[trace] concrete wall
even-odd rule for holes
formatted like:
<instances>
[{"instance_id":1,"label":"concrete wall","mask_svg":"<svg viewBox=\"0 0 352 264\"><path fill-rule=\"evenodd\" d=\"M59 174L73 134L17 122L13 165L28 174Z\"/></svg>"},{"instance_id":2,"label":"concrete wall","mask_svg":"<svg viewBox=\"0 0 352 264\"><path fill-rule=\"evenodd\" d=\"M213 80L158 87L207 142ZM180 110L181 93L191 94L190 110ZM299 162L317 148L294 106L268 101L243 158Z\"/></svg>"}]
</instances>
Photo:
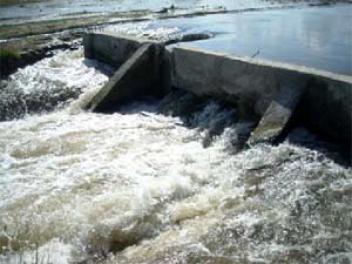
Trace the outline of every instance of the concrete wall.
<instances>
[{"instance_id":1,"label":"concrete wall","mask_svg":"<svg viewBox=\"0 0 352 264\"><path fill-rule=\"evenodd\" d=\"M345 147L350 149L352 155L352 81L343 81L335 80L321 76L320 77L314 76L308 83L307 91L301 103L301 115L307 126L318 133L334 138L335 140L345 144Z\"/></svg>"},{"instance_id":2,"label":"concrete wall","mask_svg":"<svg viewBox=\"0 0 352 264\"><path fill-rule=\"evenodd\" d=\"M154 87L153 94L161 95L168 91L170 78L173 86L191 92L200 96L213 96L232 103L236 106L242 116L246 118L252 118L260 123L261 127L254 132L266 133L261 128L269 129L268 131L282 131L294 114L298 111L304 124L320 134L341 142L350 148L352 132L352 77L335 74L291 65L231 56L178 46L168 50L160 43L103 33L105 34L87 34L84 38L85 56L105 62L117 67L124 63L145 43L151 43L160 48L161 52L150 63L158 65L159 85ZM270 130L271 123L275 125L274 129ZM281 120L279 124L274 124L276 120ZM282 108L286 114L282 115ZM263 122L259 122L261 118Z\"/></svg>"},{"instance_id":3,"label":"concrete wall","mask_svg":"<svg viewBox=\"0 0 352 264\"><path fill-rule=\"evenodd\" d=\"M293 94L299 94L301 89L305 90L302 101L299 105L301 114L306 125L321 134L337 140L342 141L346 144L351 144L352 98L352 77L339 75L311 69L284 64L236 57L189 48L176 47L172 51L172 84L179 88L187 90L201 96L206 95L214 96L233 103L241 110L243 115L248 115L254 119L259 118L263 115L272 101L276 99L276 95L281 94L283 89L298 90ZM281 100L285 104L291 101Z\"/></svg>"},{"instance_id":4,"label":"concrete wall","mask_svg":"<svg viewBox=\"0 0 352 264\"><path fill-rule=\"evenodd\" d=\"M120 66L132 56L137 49L141 47L145 43L155 43L142 39L137 39L132 37L107 33L89 33L83 36L83 42L85 53L85 57L91 59L95 59L106 63L116 67Z\"/></svg>"},{"instance_id":5,"label":"concrete wall","mask_svg":"<svg viewBox=\"0 0 352 264\"><path fill-rule=\"evenodd\" d=\"M118 69L106 85L100 89L92 99L84 108L97 111L106 112L114 111L122 104L144 96L149 96L160 97L166 94L170 89L170 71L169 56L165 56L166 50L162 44L156 42L109 34L87 34L84 38L85 57L102 61L114 66Z\"/></svg>"}]
</instances>

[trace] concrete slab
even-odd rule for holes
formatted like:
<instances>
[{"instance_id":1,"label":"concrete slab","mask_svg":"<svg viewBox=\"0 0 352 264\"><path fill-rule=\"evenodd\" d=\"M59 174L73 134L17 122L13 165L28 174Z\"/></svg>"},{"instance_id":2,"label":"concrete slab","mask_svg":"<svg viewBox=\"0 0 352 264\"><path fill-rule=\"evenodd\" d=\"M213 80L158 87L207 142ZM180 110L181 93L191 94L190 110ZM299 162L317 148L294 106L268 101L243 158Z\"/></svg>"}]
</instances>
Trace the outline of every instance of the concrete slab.
<instances>
[{"instance_id":1,"label":"concrete slab","mask_svg":"<svg viewBox=\"0 0 352 264\"><path fill-rule=\"evenodd\" d=\"M252 133L247 143L248 145L252 145L265 142L270 143L274 143L280 136L289 123L297 108L306 89L306 85L303 83L298 83L293 80L290 80L280 86L278 93L265 112L259 123Z\"/></svg>"},{"instance_id":2,"label":"concrete slab","mask_svg":"<svg viewBox=\"0 0 352 264\"><path fill-rule=\"evenodd\" d=\"M146 43L141 46L116 72L106 85L105 85L84 108L94 111L108 112L116 109L121 104L138 98L147 95L157 95L163 91L163 89L167 89L165 79L163 74L161 74L163 62L163 51L162 47L150 43Z\"/></svg>"}]
</instances>

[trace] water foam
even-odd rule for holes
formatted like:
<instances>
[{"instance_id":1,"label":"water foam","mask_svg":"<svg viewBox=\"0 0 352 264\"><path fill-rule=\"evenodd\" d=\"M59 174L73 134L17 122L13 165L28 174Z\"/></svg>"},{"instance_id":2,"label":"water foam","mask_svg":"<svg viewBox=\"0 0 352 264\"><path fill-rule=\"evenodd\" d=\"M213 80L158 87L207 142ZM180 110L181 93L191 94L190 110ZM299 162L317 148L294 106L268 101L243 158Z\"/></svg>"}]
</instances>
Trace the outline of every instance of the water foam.
<instances>
[{"instance_id":1,"label":"water foam","mask_svg":"<svg viewBox=\"0 0 352 264\"><path fill-rule=\"evenodd\" d=\"M17 72L11 75L7 81L2 83L0 87L0 120L10 120L14 118L22 117L27 114L50 111L60 106L64 106L68 102L77 97L86 90L101 87L108 79L107 74L111 74L111 69L107 66L88 59L84 59L82 49L75 51L60 51L52 57L44 59L34 64L18 70Z\"/></svg>"},{"instance_id":2,"label":"water foam","mask_svg":"<svg viewBox=\"0 0 352 264\"><path fill-rule=\"evenodd\" d=\"M192 263L224 261L273 261L277 259L298 263L304 259L313 263L322 259L331 248L335 253L346 254L351 251L349 202L351 195L352 170L342 168L317 152L285 143L275 147L261 145L234 155L229 152L229 142L236 140L235 131L247 126L240 123L225 124L224 132L213 137L211 144L204 148L203 140L209 130L223 119L235 120L235 112L225 109L214 102L194 111L187 123L182 119L157 113L161 104L139 105L138 112L133 105L111 115L83 112L73 114L68 111L59 111L39 116L29 116L22 120L3 122L0 127L1 209L1 241L3 261L12 261L20 256L30 259L37 255L42 259L52 251L44 251L53 243L62 243L62 253L66 258L56 259L56 263L87 260L96 261L101 258L105 261L115 263Z\"/></svg>"},{"instance_id":3,"label":"water foam","mask_svg":"<svg viewBox=\"0 0 352 264\"><path fill-rule=\"evenodd\" d=\"M79 52L60 52L60 53L12 76L10 82L16 83L22 92L32 95L33 90L54 89L57 80L70 89L84 91L78 99L50 113L30 115L20 119L0 123L0 263L65 263L85 261L89 263L219 263L337 263L341 260L351 261L352 243L351 224L352 168L343 168L319 152L295 145L288 140L279 146L259 145L238 153L238 148L248 135L253 124L239 120L235 111L218 102L201 100L191 95L178 92L172 93L161 101L148 104L137 103L124 107L120 112L109 115L80 111L79 106L107 81L107 76L94 68L88 67ZM315 138L307 132L297 131L289 139L315 142ZM26 73L35 84L25 83Z\"/></svg>"}]
</instances>

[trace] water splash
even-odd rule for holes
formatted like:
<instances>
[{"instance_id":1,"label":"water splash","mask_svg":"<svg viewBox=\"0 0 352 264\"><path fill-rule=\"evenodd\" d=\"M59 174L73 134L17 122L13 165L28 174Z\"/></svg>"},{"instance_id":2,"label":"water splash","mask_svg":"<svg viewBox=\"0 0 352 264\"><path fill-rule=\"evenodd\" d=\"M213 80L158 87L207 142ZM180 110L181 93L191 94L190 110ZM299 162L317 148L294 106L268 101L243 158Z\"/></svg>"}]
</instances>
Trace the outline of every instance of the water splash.
<instances>
[{"instance_id":1,"label":"water splash","mask_svg":"<svg viewBox=\"0 0 352 264\"><path fill-rule=\"evenodd\" d=\"M4 82L0 85L0 120L9 120L25 116L26 114L37 113L54 110L56 108L61 108L87 90L101 87L108 79L107 75L113 71L107 66L90 60L84 59L82 49L75 51L60 51L51 58L47 58L32 65L19 70L10 76L8 80Z\"/></svg>"},{"instance_id":2,"label":"water splash","mask_svg":"<svg viewBox=\"0 0 352 264\"><path fill-rule=\"evenodd\" d=\"M241 152L236 151L248 136L253 124L238 119L236 110L216 101L206 100L178 91L170 94L161 101L148 103L137 102L122 108L120 112L109 115L81 111L79 106L93 94L108 79L106 75L87 65L80 52L61 52L55 56L15 73L9 82L30 98L37 91L69 89L82 91L76 100L66 101L64 105L44 114L26 115L24 118L0 123L0 263L164 263L342 263L351 262L352 242L351 224L352 170L338 165L321 153L295 144L300 141L313 143L317 140L306 132L296 131L288 137L287 141L277 146L259 145ZM27 83L26 78L33 82Z\"/></svg>"},{"instance_id":3,"label":"water splash","mask_svg":"<svg viewBox=\"0 0 352 264\"><path fill-rule=\"evenodd\" d=\"M229 142L235 142L238 131L249 126L239 122L225 125L221 133L213 137L211 143L205 148L203 142L206 133L223 120L236 120L235 112L214 102L208 102L193 111L187 120L179 117L166 116L159 111L165 110L165 102L148 105L134 105L124 108L121 113L106 115L84 112L72 114L68 111L59 111L39 116L29 116L22 120L3 122L0 127L0 149L1 219L0 223L2 252L1 259L6 262L18 260L19 256L29 259L36 257L44 258L53 243L60 243L64 258L55 259L56 263L101 260L114 263L230 263L234 261L252 263L305 263L319 263L322 259L351 253L351 221L350 207L352 171L341 167L317 152L286 143L276 146L261 145L234 155L228 151Z\"/></svg>"}]
</instances>

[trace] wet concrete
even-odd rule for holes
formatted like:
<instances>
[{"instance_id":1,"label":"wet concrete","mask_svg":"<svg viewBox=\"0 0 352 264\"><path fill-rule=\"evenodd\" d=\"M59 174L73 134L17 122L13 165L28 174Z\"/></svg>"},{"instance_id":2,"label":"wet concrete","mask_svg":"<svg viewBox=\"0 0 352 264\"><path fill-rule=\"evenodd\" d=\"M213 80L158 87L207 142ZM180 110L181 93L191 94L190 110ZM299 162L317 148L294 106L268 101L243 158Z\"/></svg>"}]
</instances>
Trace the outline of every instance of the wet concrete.
<instances>
[{"instance_id":1,"label":"wet concrete","mask_svg":"<svg viewBox=\"0 0 352 264\"><path fill-rule=\"evenodd\" d=\"M178 27L185 31L209 32L216 33L215 38L208 40L179 44L183 47L192 47L239 56L245 56L311 67L345 75L352 75L352 27L352 5L337 5L333 6L316 7L293 9L271 10L255 12L213 15L209 16L159 21L155 22L151 27Z\"/></svg>"}]
</instances>

